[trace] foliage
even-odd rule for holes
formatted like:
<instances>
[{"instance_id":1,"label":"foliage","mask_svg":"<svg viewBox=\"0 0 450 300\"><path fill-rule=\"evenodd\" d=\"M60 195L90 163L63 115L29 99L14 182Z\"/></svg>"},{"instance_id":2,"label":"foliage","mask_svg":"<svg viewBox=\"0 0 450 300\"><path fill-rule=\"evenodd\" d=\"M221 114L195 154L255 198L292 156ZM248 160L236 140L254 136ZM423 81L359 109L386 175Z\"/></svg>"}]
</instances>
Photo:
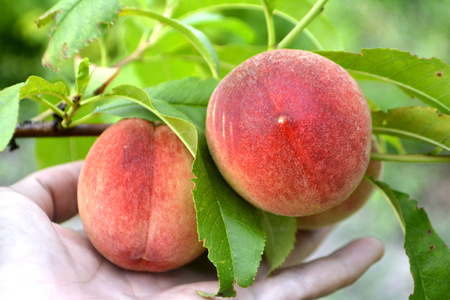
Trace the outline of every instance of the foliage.
<instances>
[{"instance_id":1,"label":"foliage","mask_svg":"<svg viewBox=\"0 0 450 300\"><path fill-rule=\"evenodd\" d=\"M406 52L398 51L394 50L388 51L381 49L363 49L360 55L351 53L338 53L318 52L322 55L334 61L342 66L352 73L356 78L361 77L367 77L376 80L380 80L394 84L405 90L406 93L417 97L427 105L438 108L440 111L448 114L450 111L450 96L445 92L448 87L448 80L442 76L445 73L449 73L450 67L440 60L435 58L431 59L421 59Z\"/></svg>"},{"instance_id":2,"label":"foliage","mask_svg":"<svg viewBox=\"0 0 450 300\"><path fill-rule=\"evenodd\" d=\"M103 25L110 25L117 18L118 10L122 8L118 0L112 1L97 1L90 3L85 0L73 0L71 1L62 1L57 4L49 11L37 20L36 23L39 27L45 26L54 20L55 26L49 31L50 40L42 62L44 66L48 66L58 70L63 60L72 56L94 39L100 36Z\"/></svg>"},{"instance_id":3,"label":"foliage","mask_svg":"<svg viewBox=\"0 0 450 300\"><path fill-rule=\"evenodd\" d=\"M193 168L196 186L194 196L197 212L198 232L209 252L209 258L217 269L220 286L217 296L235 296L233 283L245 288L252 284L264 253L273 271L280 266L293 248L296 230L294 218L276 216L260 211L246 202L229 187L212 161L206 144L204 124L209 97L216 86L229 70L254 54L279 47L309 48L343 66L358 80L370 80L381 81L400 88L406 95L416 97L423 102L423 106L402 107L386 111L372 110L373 134L412 139L437 148L429 153L382 153L372 155L372 159L414 162L450 162L450 103L449 66L439 59L423 59L402 51L387 49L362 49L360 53L344 52L336 29L321 12L327 1L319 0L313 5L306 1L236 1L168 1L164 5L156 1L146 5L128 6L116 1L62 0L36 21L40 27L52 23L49 43L42 63L58 71L64 64L64 60L75 56L73 79L55 82L36 76L0 91L0 150L5 150L14 135L20 104L25 99L33 100L46 109L34 118L31 122L55 122L56 130L62 132L90 122L110 122L119 118L137 117L166 123L174 130L195 158ZM408 200L408 195L392 190L387 184L372 181L383 193L392 205L405 232L405 248L410 259L415 285L413 298L425 296L432 298L444 297L450 293L450 286L438 284L448 281L450 253L433 229L425 212L415 207L415 202ZM264 45L253 42L254 38L262 34L240 17L242 12L259 15L266 23ZM53 159L44 154L51 143L39 141L36 146L37 159L47 164ZM92 142L75 139L60 149L73 148L87 149ZM286 24L287 34L280 36L279 24ZM76 159L79 155L71 155L69 159ZM395 149L404 149L400 144Z\"/></svg>"},{"instance_id":4,"label":"foliage","mask_svg":"<svg viewBox=\"0 0 450 300\"><path fill-rule=\"evenodd\" d=\"M400 223L405 232L405 248L411 262L411 269L416 285L410 299L438 299L444 295L449 291L448 283L450 279L450 274L448 270L450 266L450 251L439 236L435 232L424 210L417 207L417 201L410 199L408 195L391 189L387 184L369 179L386 197L392 205L400 221Z\"/></svg>"}]
</instances>

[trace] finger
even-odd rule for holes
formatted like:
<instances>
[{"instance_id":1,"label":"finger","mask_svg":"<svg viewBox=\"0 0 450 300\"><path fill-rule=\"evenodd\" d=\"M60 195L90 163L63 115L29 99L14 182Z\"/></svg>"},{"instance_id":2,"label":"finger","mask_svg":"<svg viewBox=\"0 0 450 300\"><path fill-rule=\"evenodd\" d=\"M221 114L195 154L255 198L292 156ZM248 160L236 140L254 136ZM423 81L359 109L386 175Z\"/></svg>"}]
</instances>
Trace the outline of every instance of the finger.
<instances>
[{"instance_id":1,"label":"finger","mask_svg":"<svg viewBox=\"0 0 450 300\"><path fill-rule=\"evenodd\" d=\"M38 205L47 215L51 220L58 223L66 220L77 214L77 184L82 162L78 161L53 167L36 172L13 184L10 188L26 197Z\"/></svg>"},{"instance_id":2,"label":"finger","mask_svg":"<svg viewBox=\"0 0 450 300\"><path fill-rule=\"evenodd\" d=\"M331 226L316 230L299 230L296 235L296 243L294 249L285 261L281 267L281 268L285 268L293 266L298 265L307 257L317 249L317 248L334 228Z\"/></svg>"},{"instance_id":3,"label":"finger","mask_svg":"<svg viewBox=\"0 0 450 300\"><path fill-rule=\"evenodd\" d=\"M249 288L255 299L261 300L270 299L315 299L329 294L353 283L373 264L381 258L384 252L384 248L381 242L374 238L363 238L352 242L327 257L321 258L301 265L296 267L286 269L274 276L255 283L251 288Z\"/></svg>"}]
</instances>

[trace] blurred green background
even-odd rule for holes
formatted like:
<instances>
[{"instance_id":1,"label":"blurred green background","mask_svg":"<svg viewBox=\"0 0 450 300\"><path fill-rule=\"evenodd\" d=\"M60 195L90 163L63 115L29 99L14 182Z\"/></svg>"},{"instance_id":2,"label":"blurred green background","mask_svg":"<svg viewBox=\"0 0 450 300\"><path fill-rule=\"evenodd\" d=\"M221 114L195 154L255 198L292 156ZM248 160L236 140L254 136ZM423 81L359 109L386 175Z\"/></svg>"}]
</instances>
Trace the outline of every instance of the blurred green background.
<instances>
[{"instance_id":1,"label":"blurred green background","mask_svg":"<svg viewBox=\"0 0 450 300\"><path fill-rule=\"evenodd\" d=\"M340 0L328 0L324 13L340 32L345 51L359 52L361 48L397 48L425 58L437 57L450 64L450 0L368 0L362 1ZM403 234L389 205L380 195L376 194L369 203L359 212L339 225L313 256L318 257L327 254L355 238L369 235L377 237L383 241L386 247L386 256L353 285L325 298L330 299L407 299L413 288L412 278L409 271L409 264L403 248ZM24 81L31 75L42 76L48 80L59 79L70 82L73 76L70 63L59 74L43 68L40 61L48 41L47 27L39 31L33 21L58 1L52 0L19 0L15 1L0 1L0 89ZM399 191L407 192L425 208L435 228L445 242L450 243L450 222L447 215L450 211L450 166L443 164L416 164L386 163L383 180ZM83 158L93 139L87 138L66 138L58 140L58 148L53 147L55 141L51 139L42 139L36 147L33 139L17 140L20 150L0 153L0 185L8 185L39 168L69 160ZM396 88L387 84L368 82L359 82L367 97L376 100L381 109L410 105L421 105L418 101L410 98ZM242 18L249 24L248 28L237 22L230 22L229 26L242 26L241 35L221 38L231 40L241 39L255 47L265 43L263 17L259 14L234 12L234 16ZM36 105L23 100L20 119L27 120L39 111ZM405 144L410 150L423 151L421 146L406 140ZM119 43L110 42L118 47L109 54L113 56L125 51ZM48 160L44 162L35 159L36 152ZM214 27L203 26L206 33ZM280 32L289 30L280 25ZM139 39L128 35L127 39ZM132 27L137 24L127 24Z\"/></svg>"}]
</instances>

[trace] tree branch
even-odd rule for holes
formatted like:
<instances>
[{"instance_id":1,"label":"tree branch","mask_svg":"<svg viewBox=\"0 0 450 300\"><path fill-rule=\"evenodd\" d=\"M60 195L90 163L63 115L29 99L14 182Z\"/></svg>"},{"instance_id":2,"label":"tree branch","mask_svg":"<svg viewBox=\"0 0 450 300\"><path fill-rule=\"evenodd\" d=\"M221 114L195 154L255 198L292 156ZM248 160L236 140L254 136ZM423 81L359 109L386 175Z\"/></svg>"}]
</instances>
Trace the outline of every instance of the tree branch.
<instances>
[{"instance_id":1,"label":"tree branch","mask_svg":"<svg viewBox=\"0 0 450 300\"><path fill-rule=\"evenodd\" d=\"M32 122L28 121L26 122L17 124L14 135L13 134L13 139L18 138L48 137L59 137L82 136L98 136L112 124L81 124L73 127L67 128L61 128L58 123L50 121L42 122Z\"/></svg>"}]
</instances>

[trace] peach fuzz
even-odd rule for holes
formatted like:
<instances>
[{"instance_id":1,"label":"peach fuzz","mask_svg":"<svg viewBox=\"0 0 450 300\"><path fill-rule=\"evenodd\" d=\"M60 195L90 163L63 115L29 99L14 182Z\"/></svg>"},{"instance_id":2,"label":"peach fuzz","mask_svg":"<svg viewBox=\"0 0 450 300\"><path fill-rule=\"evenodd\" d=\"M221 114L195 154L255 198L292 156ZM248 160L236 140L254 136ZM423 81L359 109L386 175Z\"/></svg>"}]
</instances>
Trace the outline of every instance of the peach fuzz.
<instances>
[{"instance_id":1,"label":"peach fuzz","mask_svg":"<svg viewBox=\"0 0 450 300\"><path fill-rule=\"evenodd\" d=\"M102 255L113 263L125 269L141 271L159 272L177 268L190 262L200 255L204 249L198 238L195 209L192 192L194 184L191 180L194 176L191 170L193 161L193 157L178 137L165 125L154 126L151 122L140 119L126 119L118 122L101 134L89 151L81 171L78 187L78 198L79 214L88 237L94 246Z\"/></svg>"},{"instance_id":2,"label":"peach fuzz","mask_svg":"<svg viewBox=\"0 0 450 300\"><path fill-rule=\"evenodd\" d=\"M297 228L302 229L316 229L335 224L351 216L365 205L374 192L374 188L371 183L364 179L360 183L355 191L345 200L341 203L321 213L302 217L297 217ZM370 161L366 174L377 180L381 178L383 166L382 161Z\"/></svg>"},{"instance_id":3,"label":"peach fuzz","mask_svg":"<svg viewBox=\"0 0 450 300\"><path fill-rule=\"evenodd\" d=\"M261 53L247 60L230 72L220 83L213 93L208 106L206 124L206 135L209 148L216 165L231 187L245 199L257 207L275 214L291 216L301 216L319 213L340 203L354 191L361 180L368 165L371 146L371 117L368 103L356 82L343 68L325 57L307 51L282 49Z\"/></svg>"}]
</instances>

